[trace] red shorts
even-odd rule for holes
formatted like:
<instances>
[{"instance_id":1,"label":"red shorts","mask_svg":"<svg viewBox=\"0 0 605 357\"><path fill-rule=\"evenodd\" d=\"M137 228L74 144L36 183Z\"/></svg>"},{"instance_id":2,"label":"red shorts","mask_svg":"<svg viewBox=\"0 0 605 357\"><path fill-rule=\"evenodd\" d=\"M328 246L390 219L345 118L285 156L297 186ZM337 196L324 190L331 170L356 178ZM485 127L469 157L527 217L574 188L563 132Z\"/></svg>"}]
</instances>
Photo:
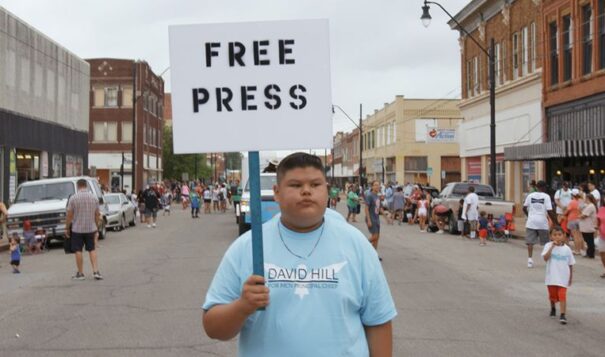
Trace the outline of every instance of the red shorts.
<instances>
[{"instance_id":1,"label":"red shorts","mask_svg":"<svg viewBox=\"0 0 605 357\"><path fill-rule=\"evenodd\" d=\"M488 234L488 230L486 229L480 229L479 232L479 237L482 238L487 238Z\"/></svg>"},{"instance_id":2,"label":"red shorts","mask_svg":"<svg viewBox=\"0 0 605 357\"><path fill-rule=\"evenodd\" d=\"M565 302L566 300L566 296L567 288L559 286L558 286L551 285L547 286L549 294L549 298L551 302L557 302L561 301Z\"/></svg>"}]
</instances>

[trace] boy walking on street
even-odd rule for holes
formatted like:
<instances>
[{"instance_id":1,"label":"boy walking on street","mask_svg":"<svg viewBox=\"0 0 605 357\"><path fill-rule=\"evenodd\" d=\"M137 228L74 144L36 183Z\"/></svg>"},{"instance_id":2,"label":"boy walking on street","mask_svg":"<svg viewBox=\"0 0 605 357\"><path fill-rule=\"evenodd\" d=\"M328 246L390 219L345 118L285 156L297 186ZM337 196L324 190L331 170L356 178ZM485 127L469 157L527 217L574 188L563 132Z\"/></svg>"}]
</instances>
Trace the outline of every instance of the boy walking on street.
<instances>
[{"instance_id":1,"label":"boy walking on street","mask_svg":"<svg viewBox=\"0 0 605 357\"><path fill-rule=\"evenodd\" d=\"M326 212L328 193L322 162L317 156L304 153L294 153L283 159L277 169L277 183L274 187L275 200L279 203L281 214L263 224L263 237L265 277L252 275L252 239L250 231L238 238L226 252L208 291L204 305L203 325L208 337L227 341L239 334L239 357L324 356L363 356L392 357L392 321L396 313L390 291L375 251L361 232L341 218ZM266 307L265 311L257 311L261 307Z\"/></svg>"},{"instance_id":2,"label":"boy walking on street","mask_svg":"<svg viewBox=\"0 0 605 357\"><path fill-rule=\"evenodd\" d=\"M20 247L20 239L17 233L14 233L9 240L10 244L9 247L11 255L11 259L10 263L13 268L13 273L18 274L20 273L19 267L20 265L21 256Z\"/></svg>"},{"instance_id":3,"label":"boy walking on street","mask_svg":"<svg viewBox=\"0 0 605 357\"><path fill-rule=\"evenodd\" d=\"M566 296L567 288L572 285L573 267L575 260L572 250L565 243L565 234L560 227L556 227L551 230L550 236L551 242L547 243L543 249L542 256L546 264L546 274L545 283L548 289L551 306L550 318L556 318L556 303L559 302L561 314L559 320L561 324L567 324L566 313Z\"/></svg>"}]
</instances>

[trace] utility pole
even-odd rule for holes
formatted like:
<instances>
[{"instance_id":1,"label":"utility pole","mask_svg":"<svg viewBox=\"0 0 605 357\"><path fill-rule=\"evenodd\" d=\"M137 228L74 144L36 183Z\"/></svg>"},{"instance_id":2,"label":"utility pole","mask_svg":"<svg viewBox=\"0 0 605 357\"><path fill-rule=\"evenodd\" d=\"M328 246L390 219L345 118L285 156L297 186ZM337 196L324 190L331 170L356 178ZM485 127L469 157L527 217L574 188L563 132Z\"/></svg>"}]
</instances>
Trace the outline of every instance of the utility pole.
<instances>
[{"instance_id":1,"label":"utility pole","mask_svg":"<svg viewBox=\"0 0 605 357\"><path fill-rule=\"evenodd\" d=\"M363 183L362 179L363 177L362 171L363 167L363 162L362 153L363 149L362 130L362 105L360 102L359 123L359 185L361 186Z\"/></svg>"}]
</instances>

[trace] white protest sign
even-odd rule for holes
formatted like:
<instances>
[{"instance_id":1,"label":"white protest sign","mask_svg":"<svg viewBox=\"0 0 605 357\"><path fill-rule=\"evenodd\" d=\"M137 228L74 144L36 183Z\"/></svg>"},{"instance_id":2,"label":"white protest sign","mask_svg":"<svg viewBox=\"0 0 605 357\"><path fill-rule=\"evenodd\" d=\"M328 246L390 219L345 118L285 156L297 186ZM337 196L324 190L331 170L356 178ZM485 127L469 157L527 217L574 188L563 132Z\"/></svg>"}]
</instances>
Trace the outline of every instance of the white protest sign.
<instances>
[{"instance_id":1,"label":"white protest sign","mask_svg":"<svg viewBox=\"0 0 605 357\"><path fill-rule=\"evenodd\" d=\"M186 25L173 26L169 27L174 147L176 153L222 152L301 149L306 148L332 148L332 115L329 44L329 25L327 20L296 20L290 21Z\"/></svg>"}]
</instances>

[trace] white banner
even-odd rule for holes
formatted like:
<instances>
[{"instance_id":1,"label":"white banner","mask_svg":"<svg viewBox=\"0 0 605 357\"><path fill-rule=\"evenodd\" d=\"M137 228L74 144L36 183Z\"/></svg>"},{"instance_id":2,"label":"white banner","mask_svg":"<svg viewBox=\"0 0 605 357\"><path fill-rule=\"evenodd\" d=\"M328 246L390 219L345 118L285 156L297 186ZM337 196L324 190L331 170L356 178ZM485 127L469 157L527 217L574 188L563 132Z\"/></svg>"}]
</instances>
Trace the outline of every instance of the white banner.
<instances>
[{"instance_id":1,"label":"white banner","mask_svg":"<svg viewBox=\"0 0 605 357\"><path fill-rule=\"evenodd\" d=\"M327 20L297 20L289 21L169 26L174 146L174 153L228 152L241 151L284 150L311 148L332 148L332 111L330 78L329 25Z\"/></svg>"}]
</instances>

